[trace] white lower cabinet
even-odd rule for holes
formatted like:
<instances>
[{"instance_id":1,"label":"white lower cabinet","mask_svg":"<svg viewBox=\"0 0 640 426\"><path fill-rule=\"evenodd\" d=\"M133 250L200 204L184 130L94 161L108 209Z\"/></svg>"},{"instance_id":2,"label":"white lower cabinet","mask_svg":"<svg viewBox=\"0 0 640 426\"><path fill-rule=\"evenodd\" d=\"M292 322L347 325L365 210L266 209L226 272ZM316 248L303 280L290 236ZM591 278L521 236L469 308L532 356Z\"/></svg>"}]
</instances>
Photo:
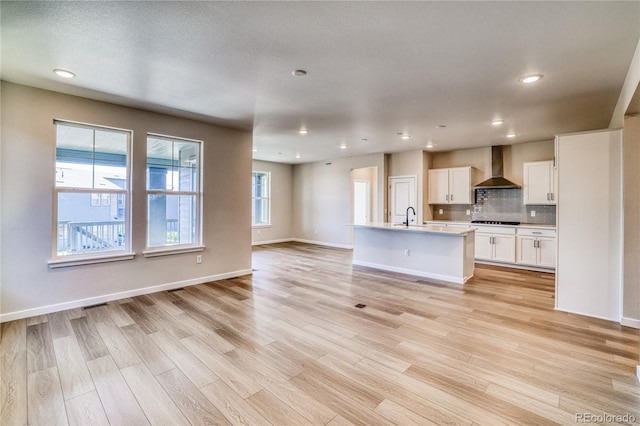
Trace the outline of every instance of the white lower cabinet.
<instances>
[{"instance_id":1,"label":"white lower cabinet","mask_svg":"<svg viewBox=\"0 0 640 426\"><path fill-rule=\"evenodd\" d=\"M515 241L516 227L492 227L478 226L475 237L475 258L479 260L483 260L510 263L515 263L516 258L515 251Z\"/></svg>"},{"instance_id":2,"label":"white lower cabinet","mask_svg":"<svg viewBox=\"0 0 640 426\"><path fill-rule=\"evenodd\" d=\"M516 240L517 244L517 264L536 266L544 268L556 268L556 231L531 228L520 228L517 232L517 236Z\"/></svg>"},{"instance_id":3,"label":"white lower cabinet","mask_svg":"<svg viewBox=\"0 0 640 426\"><path fill-rule=\"evenodd\" d=\"M511 227L507 226L495 226L478 224L429 221L424 224L444 226L472 226L476 228L475 237L475 259L481 261L504 263L507 266L516 267L521 264L523 269L538 269L556 269L556 230L550 228L532 227L528 228L524 225Z\"/></svg>"}]
</instances>

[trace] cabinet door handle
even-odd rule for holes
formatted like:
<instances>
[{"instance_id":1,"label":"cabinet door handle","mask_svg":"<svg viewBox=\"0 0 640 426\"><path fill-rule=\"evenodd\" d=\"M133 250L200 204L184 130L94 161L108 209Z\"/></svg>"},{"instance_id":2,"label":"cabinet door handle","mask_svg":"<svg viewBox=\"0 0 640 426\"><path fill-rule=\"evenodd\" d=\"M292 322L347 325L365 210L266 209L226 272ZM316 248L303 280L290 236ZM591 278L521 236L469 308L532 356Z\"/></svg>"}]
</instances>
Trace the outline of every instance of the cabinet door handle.
<instances>
[{"instance_id":1,"label":"cabinet door handle","mask_svg":"<svg viewBox=\"0 0 640 426\"><path fill-rule=\"evenodd\" d=\"M446 201L449 201L449 196L450 195L446 194Z\"/></svg>"},{"instance_id":2,"label":"cabinet door handle","mask_svg":"<svg viewBox=\"0 0 640 426\"><path fill-rule=\"evenodd\" d=\"M452 193L450 196L450 201L453 201L454 197Z\"/></svg>"},{"instance_id":3,"label":"cabinet door handle","mask_svg":"<svg viewBox=\"0 0 640 426\"><path fill-rule=\"evenodd\" d=\"M535 240L534 243L534 248L538 248L540 247L539 245L540 241L539 240Z\"/></svg>"},{"instance_id":4,"label":"cabinet door handle","mask_svg":"<svg viewBox=\"0 0 640 426\"><path fill-rule=\"evenodd\" d=\"M550 201L550 193L547 193L547 201Z\"/></svg>"},{"instance_id":5,"label":"cabinet door handle","mask_svg":"<svg viewBox=\"0 0 640 426\"><path fill-rule=\"evenodd\" d=\"M550 194L551 198L551 200L552 202L555 198L555 194L553 193Z\"/></svg>"}]
</instances>

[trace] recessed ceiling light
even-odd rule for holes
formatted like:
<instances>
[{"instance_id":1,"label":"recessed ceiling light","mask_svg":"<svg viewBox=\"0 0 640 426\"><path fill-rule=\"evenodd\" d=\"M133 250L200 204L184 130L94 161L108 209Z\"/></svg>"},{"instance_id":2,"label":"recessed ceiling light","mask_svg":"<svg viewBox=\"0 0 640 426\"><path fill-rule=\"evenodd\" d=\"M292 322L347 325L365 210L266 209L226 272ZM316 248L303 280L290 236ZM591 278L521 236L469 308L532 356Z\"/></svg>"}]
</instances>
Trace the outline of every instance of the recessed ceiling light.
<instances>
[{"instance_id":1,"label":"recessed ceiling light","mask_svg":"<svg viewBox=\"0 0 640 426\"><path fill-rule=\"evenodd\" d=\"M76 74L70 71L62 69L54 69L53 72L57 75L64 78L73 78L77 75Z\"/></svg>"},{"instance_id":2,"label":"recessed ceiling light","mask_svg":"<svg viewBox=\"0 0 640 426\"><path fill-rule=\"evenodd\" d=\"M411 137L410 135L404 134L401 137L401 139L406 140L410 139Z\"/></svg>"},{"instance_id":3,"label":"recessed ceiling light","mask_svg":"<svg viewBox=\"0 0 640 426\"><path fill-rule=\"evenodd\" d=\"M347 148L348 147L344 144L342 144L341 146L340 144L340 149L344 149L343 150Z\"/></svg>"},{"instance_id":4,"label":"recessed ceiling light","mask_svg":"<svg viewBox=\"0 0 640 426\"><path fill-rule=\"evenodd\" d=\"M292 75L297 77L306 76L307 74L306 70L298 69L292 72Z\"/></svg>"},{"instance_id":5,"label":"recessed ceiling light","mask_svg":"<svg viewBox=\"0 0 640 426\"><path fill-rule=\"evenodd\" d=\"M300 154L296 154L295 158L298 159L302 158L301 157Z\"/></svg>"},{"instance_id":6,"label":"recessed ceiling light","mask_svg":"<svg viewBox=\"0 0 640 426\"><path fill-rule=\"evenodd\" d=\"M529 84L537 81L541 79L544 76L541 74L533 74L525 76L524 76L519 79L520 82L522 83Z\"/></svg>"},{"instance_id":7,"label":"recessed ceiling light","mask_svg":"<svg viewBox=\"0 0 640 426\"><path fill-rule=\"evenodd\" d=\"M448 126L441 124L439 125L437 125L436 128L445 128Z\"/></svg>"},{"instance_id":8,"label":"recessed ceiling light","mask_svg":"<svg viewBox=\"0 0 640 426\"><path fill-rule=\"evenodd\" d=\"M508 138L512 138L516 137L516 134L514 133L510 133L505 136Z\"/></svg>"},{"instance_id":9,"label":"recessed ceiling light","mask_svg":"<svg viewBox=\"0 0 640 426\"><path fill-rule=\"evenodd\" d=\"M260 150L257 148L253 148L252 150L253 152L257 152Z\"/></svg>"},{"instance_id":10,"label":"recessed ceiling light","mask_svg":"<svg viewBox=\"0 0 640 426\"><path fill-rule=\"evenodd\" d=\"M362 138L361 141L365 141L365 142L369 140L366 138Z\"/></svg>"},{"instance_id":11,"label":"recessed ceiling light","mask_svg":"<svg viewBox=\"0 0 640 426\"><path fill-rule=\"evenodd\" d=\"M309 133L309 130L307 129L300 129L299 132L300 134L305 135Z\"/></svg>"},{"instance_id":12,"label":"recessed ceiling light","mask_svg":"<svg viewBox=\"0 0 640 426\"><path fill-rule=\"evenodd\" d=\"M496 126L500 125L504 123L504 120L500 119L496 119L491 122L492 125Z\"/></svg>"},{"instance_id":13,"label":"recessed ceiling light","mask_svg":"<svg viewBox=\"0 0 640 426\"><path fill-rule=\"evenodd\" d=\"M426 144L426 148L430 149L434 147L436 145L431 142L429 142Z\"/></svg>"}]
</instances>

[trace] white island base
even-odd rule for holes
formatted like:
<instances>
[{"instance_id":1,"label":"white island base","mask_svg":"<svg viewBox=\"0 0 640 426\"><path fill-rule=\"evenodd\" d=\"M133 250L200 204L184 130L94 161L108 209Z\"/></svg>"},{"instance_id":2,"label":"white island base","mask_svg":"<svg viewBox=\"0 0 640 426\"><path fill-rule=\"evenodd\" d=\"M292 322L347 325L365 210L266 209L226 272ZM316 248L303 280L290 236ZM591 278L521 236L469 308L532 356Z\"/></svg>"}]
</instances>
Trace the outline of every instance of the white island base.
<instances>
[{"instance_id":1,"label":"white island base","mask_svg":"<svg viewBox=\"0 0 640 426\"><path fill-rule=\"evenodd\" d=\"M475 241L475 228L428 226L400 226L387 223L372 223L365 225L354 225L353 264L368 267L407 274L449 282L463 284L474 275Z\"/></svg>"}]
</instances>

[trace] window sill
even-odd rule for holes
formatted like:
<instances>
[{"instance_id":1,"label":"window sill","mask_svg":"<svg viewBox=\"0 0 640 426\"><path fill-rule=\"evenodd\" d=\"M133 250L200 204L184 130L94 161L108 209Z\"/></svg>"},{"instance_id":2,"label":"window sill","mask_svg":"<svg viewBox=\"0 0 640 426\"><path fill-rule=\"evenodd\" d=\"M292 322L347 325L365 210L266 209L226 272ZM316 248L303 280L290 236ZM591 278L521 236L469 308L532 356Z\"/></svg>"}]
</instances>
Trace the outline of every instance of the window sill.
<instances>
[{"instance_id":1,"label":"window sill","mask_svg":"<svg viewBox=\"0 0 640 426\"><path fill-rule=\"evenodd\" d=\"M259 228L269 228L273 226L270 224L260 224L258 225L252 225L253 230L254 229Z\"/></svg>"},{"instance_id":2,"label":"window sill","mask_svg":"<svg viewBox=\"0 0 640 426\"><path fill-rule=\"evenodd\" d=\"M123 253L90 257L77 257L66 259L57 259L48 261L48 265L51 269L84 265L129 260L134 259L135 253L131 252Z\"/></svg>"},{"instance_id":3,"label":"window sill","mask_svg":"<svg viewBox=\"0 0 640 426\"><path fill-rule=\"evenodd\" d=\"M199 252L203 252L206 246L200 245L194 246L175 248L168 248L150 249L143 251L143 256L146 258L156 257L170 255L186 253Z\"/></svg>"}]
</instances>

